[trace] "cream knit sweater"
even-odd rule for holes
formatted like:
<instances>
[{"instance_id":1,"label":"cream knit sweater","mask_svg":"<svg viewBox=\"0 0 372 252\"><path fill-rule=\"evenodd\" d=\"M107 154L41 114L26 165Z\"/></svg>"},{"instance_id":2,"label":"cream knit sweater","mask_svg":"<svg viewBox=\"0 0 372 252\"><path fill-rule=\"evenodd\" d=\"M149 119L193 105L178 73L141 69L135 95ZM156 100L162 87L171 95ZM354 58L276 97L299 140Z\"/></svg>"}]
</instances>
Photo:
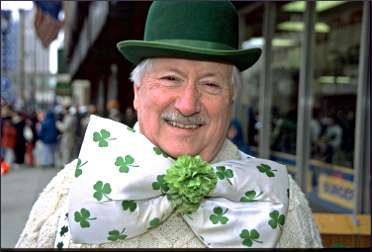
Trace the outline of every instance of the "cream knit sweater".
<instances>
[{"instance_id":1,"label":"cream knit sweater","mask_svg":"<svg viewBox=\"0 0 372 252\"><path fill-rule=\"evenodd\" d=\"M64 215L67 211L69 189L73 181L75 168L77 160L66 165L64 169L59 172L44 189L33 206L26 224L16 245L17 248L53 247L56 235L59 216ZM162 225L143 234L128 240L111 242L102 244L80 244L70 241L69 247L72 248L205 248L205 246L192 231L180 216L172 214ZM300 248L309 247L311 248L322 247L320 236L307 201L301 190L289 174L290 194L289 207L282 235L277 246L279 248ZM230 159L240 159L240 154L237 148L228 140L226 140L221 150L213 162Z\"/></svg>"}]
</instances>

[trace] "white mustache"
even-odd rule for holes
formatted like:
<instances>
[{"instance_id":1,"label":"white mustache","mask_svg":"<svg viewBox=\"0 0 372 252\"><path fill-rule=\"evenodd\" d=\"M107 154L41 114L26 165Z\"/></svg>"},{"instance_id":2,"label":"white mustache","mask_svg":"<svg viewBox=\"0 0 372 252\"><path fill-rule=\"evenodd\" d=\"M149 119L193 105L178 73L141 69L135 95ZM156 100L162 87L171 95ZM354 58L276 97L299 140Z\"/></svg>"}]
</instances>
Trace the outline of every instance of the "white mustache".
<instances>
[{"instance_id":1,"label":"white mustache","mask_svg":"<svg viewBox=\"0 0 372 252\"><path fill-rule=\"evenodd\" d=\"M181 114L177 112L165 112L161 114L161 118L164 120L170 121L181 124L187 125L191 124L196 125L203 125L208 123L208 120L205 118L201 116L197 115L188 116L184 116Z\"/></svg>"}]
</instances>

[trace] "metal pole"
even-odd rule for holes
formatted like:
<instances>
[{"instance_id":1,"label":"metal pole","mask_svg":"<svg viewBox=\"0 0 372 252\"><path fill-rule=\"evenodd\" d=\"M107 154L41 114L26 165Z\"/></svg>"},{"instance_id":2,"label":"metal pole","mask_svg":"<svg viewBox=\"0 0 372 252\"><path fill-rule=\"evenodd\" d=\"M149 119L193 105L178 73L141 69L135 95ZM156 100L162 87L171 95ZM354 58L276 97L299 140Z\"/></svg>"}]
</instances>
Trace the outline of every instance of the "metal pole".
<instances>
[{"instance_id":1,"label":"metal pole","mask_svg":"<svg viewBox=\"0 0 372 252\"><path fill-rule=\"evenodd\" d=\"M25 97L24 93L25 83L25 10L21 9L19 11L19 97L21 101L22 105Z\"/></svg>"},{"instance_id":2,"label":"metal pole","mask_svg":"<svg viewBox=\"0 0 372 252\"><path fill-rule=\"evenodd\" d=\"M263 62L262 66L260 80L259 99L259 122L261 123L261 127L259 130L259 158L269 158L270 153L271 125L271 116L272 94L271 72L272 50L272 39L274 31L275 15L275 2L265 2L264 9L263 35L264 39L263 54Z\"/></svg>"},{"instance_id":3,"label":"metal pole","mask_svg":"<svg viewBox=\"0 0 372 252\"><path fill-rule=\"evenodd\" d=\"M306 175L309 163L310 147L310 131L311 109L311 86L313 78L313 59L312 55L314 44L314 40L315 32L314 34L315 17L316 11L315 13L316 2L312 1L306 1L306 8L304 16L305 29L303 34L302 49L302 59L300 71L299 90L298 96L297 127L296 156L296 181L304 192L306 192Z\"/></svg>"},{"instance_id":4,"label":"metal pole","mask_svg":"<svg viewBox=\"0 0 372 252\"><path fill-rule=\"evenodd\" d=\"M371 3L368 1L364 1L363 8L363 13L361 29L360 53L359 58L357 100L356 117L354 159L354 179L353 186L354 190L353 205L353 214L359 214L362 212L363 198L365 199L369 198L369 187L369 183L365 183L369 180L370 174L369 166L367 167L368 162L370 165L370 153L367 151L370 146L370 136L371 126L366 119L369 117L370 105L370 88L371 82L369 69L370 67L370 30L371 24L370 18L371 12L370 14ZM364 176L367 179L363 179Z\"/></svg>"}]
</instances>

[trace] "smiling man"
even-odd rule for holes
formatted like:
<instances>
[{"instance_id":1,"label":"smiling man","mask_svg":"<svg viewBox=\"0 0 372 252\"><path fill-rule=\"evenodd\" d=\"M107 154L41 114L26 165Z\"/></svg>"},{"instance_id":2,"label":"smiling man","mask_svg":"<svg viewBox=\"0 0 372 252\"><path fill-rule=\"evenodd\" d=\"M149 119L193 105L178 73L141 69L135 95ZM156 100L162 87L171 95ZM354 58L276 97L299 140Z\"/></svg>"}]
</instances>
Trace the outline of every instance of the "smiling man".
<instances>
[{"instance_id":1,"label":"smiling man","mask_svg":"<svg viewBox=\"0 0 372 252\"><path fill-rule=\"evenodd\" d=\"M152 65L144 72L139 84L134 82L134 106L137 111L139 126L143 134L148 137L150 141L161 148L174 158L183 154L194 155L199 154L205 161L211 161L220 149L224 139L228 125L233 101L232 66L227 64L214 62L165 58L150 59L141 64Z\"/></svg>"},{"instance_id":2,"label":"smiling man","mask_svg":"<svg viewBox=\"0 0 372 252\"><path fill-rule=\"evenodd\" d=\"M261 52L260 48L238 49L238 15L233 5L226 1L159 1L153 3L147 17L144 40L126 40L118 43L117 47L126 59L136 65L130 77L134 84L134 107L137 112L138 121L133 128L105 118L91 116L78 159L67 165L49 184L34 205L27 223L16 246L20 247L123 248L226 248L321 247L321 240L306 199L298 186L288 174L285 166L269 160L254 158L242 152L226 138L235 97L239 90L239 72L249 68L258 60Z\"/></svg>"}]
</instances>

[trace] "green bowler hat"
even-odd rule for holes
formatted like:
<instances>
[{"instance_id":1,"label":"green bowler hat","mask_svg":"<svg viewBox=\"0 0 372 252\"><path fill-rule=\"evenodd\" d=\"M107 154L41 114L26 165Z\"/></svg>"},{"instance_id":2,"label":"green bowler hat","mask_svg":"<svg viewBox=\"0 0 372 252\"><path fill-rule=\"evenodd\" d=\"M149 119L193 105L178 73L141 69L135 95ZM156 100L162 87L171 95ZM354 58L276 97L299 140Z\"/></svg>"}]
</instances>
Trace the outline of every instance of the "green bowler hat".
<instances>
[{"instance_id":1,"label":"green bowler hat","mask_svg":"<svg viewBox=\"0 0 372 252\"><path fill-rule=\"evenodd\" d=\"M138 64L144 59L157 57L180 58L222 62L228 63L234 65L241 71L245 70L251 66L257 61L261 54L261 48L239 49L238 40L238 15L236 9L230 2L224 1L162 1L153 1L148 13L145 27L144 40L127 40L117 43L117 47L124 57L134 64Z\"/></svg>"}]
</instances>

